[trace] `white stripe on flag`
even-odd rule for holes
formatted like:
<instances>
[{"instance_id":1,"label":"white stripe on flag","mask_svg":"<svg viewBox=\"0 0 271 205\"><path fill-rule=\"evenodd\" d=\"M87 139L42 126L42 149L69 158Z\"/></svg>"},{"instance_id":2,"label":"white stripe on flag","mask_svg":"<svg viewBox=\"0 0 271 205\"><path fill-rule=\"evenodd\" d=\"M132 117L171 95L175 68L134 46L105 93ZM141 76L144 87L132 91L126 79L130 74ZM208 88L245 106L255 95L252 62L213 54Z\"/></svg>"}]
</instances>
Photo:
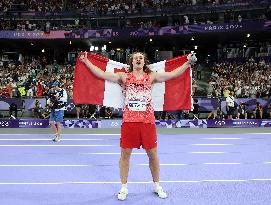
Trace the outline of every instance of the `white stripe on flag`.
<instances>
[{"instance_id":1,"label":"white stripe on flag","mask_svg":"<svg viewBox=\"0 0 271 205\"><path fill-rule=\"evenodd\" d=\"M108 82L110 81L105 81L105 87L104 94L103 105L108 107L121 108L123 107L123 98L122 89L120 85L116 83ZM109 60L106 67L106 72L110 72L114 73L114 69L116 68L121 69L124 67L127 67L127 65L115 61Z\"/></svg>"},{"instance_id":2,"label":"white stripe on flag","mask_svg":"<svg viewBox=\"0 0 271 205\"><path fill-rule=\"evenodd\" d=\"M165 82L161 82L163 83L155 83L153 86L152 90L152 94L153 106L154 110L159 111L163 111L164 100L165 88ZM150 65L150 69L154 72L159 72L157 73L165 72L165 62L167 61L160 61L160 62Z\"/></svg>"}]
</instances>

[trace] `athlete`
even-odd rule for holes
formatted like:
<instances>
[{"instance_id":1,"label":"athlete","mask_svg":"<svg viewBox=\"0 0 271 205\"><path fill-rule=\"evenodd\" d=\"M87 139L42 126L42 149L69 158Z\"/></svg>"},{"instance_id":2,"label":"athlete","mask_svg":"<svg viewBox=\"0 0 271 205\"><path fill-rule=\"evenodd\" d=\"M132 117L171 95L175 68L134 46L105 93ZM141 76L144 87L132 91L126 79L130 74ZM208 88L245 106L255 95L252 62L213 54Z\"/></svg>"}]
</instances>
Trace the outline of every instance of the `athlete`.
<instances>
[{"instance_id":1,"label":"athlete","mask_svg":"<svg viewBox=\"0 0 271 205\"><path fill-rule=\"evenodd\" d=\"M121 154L119 162L120 172L121 188L118 194L118 200L125 200L128 193L127 184L130 158L133 148L138 148L142 147L146 152L149 159L149 166L154 184L154 191L162 200L168 196L159 183L159 170L160 172L159 160L157 152L157 137L155 123L154 109L153 109L151 96L152 84L166 81L175 78L180 75L189 67L197 61L196 57L194 53L189 54L187 57L188 61L181 66L170 72L165 72L161 73L153 72L149 69L146 55L140 52L136 52L130 55L129 64L129 70L126 74L122 72L116 73L105 72L90 62L87 57L87 53L78 57L89 69L93 74L102 79L120 84L124 90L124 96L123 121L121 128L121 138L120 140Z\"/></svg>"}]
</instances>

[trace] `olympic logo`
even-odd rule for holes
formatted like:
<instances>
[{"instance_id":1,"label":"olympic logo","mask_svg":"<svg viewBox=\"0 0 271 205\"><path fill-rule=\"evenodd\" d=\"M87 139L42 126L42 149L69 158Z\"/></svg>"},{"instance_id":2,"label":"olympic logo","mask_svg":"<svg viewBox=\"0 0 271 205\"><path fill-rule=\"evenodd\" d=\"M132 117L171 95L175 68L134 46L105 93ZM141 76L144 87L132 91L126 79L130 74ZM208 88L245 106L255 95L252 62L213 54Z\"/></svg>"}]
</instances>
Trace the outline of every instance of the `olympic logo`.
<instances>
[{"instance_id":1,"label":"olympic logo","mask_svg":"<svg viewBox=\"0 0 271 205\"><path fill-rule=\"evenodd\" d=\"M9 127L10 124L9 121L0 121L0 126L3 127Z\"/></svg>"},{"instance_id":2,"label":"olympic logo","mask_svg":"<svg viewBox=\"0 0 271 205\"><path fill-rule=\"evenodd\" d=\"M225 121L221 120L217 121L215 121L215 124L221 126L225 125L227 123Z\"/></svg>"}]
</instances>

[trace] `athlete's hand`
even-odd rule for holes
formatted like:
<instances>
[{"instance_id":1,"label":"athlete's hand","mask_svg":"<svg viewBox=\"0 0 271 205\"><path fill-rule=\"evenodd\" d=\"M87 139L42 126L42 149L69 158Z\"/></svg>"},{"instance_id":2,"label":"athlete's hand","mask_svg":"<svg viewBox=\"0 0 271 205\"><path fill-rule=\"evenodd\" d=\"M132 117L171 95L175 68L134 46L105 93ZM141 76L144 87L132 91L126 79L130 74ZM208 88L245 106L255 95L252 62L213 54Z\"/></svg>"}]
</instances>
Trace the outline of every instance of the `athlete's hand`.
<instances>
[{"instance_id":1,"label":"athlete's hand","mask_svg":"<svg viewBox=\"0 0 271 205\"><path fill-rule=\"evenodd\" d=\"M86 63L88 60L87 56L87 52L83 52L85 53L83 54L84 53L80 54L79 59L81 62Z\"/></svg>"},{"instance_id":2,"label":"athlete's hand","mask_svg":"<svg viewBox=\"0 0 271 205\"><path fill-rule=\"evenodd\" d=\"M197 60L196 53L193 52L195 51L191 51L191 53L187 56L188 62L190 66L195 64Z\"/></svg>"}]
</instances>

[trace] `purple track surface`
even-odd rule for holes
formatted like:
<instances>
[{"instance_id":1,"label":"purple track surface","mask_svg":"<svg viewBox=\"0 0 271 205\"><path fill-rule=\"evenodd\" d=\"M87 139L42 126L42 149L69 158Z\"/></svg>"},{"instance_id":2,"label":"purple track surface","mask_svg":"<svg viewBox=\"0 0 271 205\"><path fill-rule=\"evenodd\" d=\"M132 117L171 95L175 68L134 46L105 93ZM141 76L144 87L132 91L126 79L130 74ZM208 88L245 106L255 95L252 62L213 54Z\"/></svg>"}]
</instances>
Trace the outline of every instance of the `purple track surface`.
<instances>
[{"instance_id":1,"label":"purple track surface","mask_svg":"<svg viewBox=\"0 0 271 205\"><path fill-rule=\"evenodd\" d=\"M167 199L159 199L153 192L153 187L146 154L143 150L134 149L131 159L128 188L129 192L126 201L118 201L116 195L120 188L118 163L120 150L119 145L119 135L90 135L84 134L76 135L64 134L60 143L51 142L51 136L46 134L20 134L0 135L0 205L99 205L132 204L195 205L271 205L271 133L263 134L197 134L159 135L158 149L161 167L161 184L168 195Z\"/></svg>"}]
</instances>

